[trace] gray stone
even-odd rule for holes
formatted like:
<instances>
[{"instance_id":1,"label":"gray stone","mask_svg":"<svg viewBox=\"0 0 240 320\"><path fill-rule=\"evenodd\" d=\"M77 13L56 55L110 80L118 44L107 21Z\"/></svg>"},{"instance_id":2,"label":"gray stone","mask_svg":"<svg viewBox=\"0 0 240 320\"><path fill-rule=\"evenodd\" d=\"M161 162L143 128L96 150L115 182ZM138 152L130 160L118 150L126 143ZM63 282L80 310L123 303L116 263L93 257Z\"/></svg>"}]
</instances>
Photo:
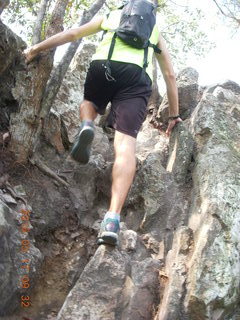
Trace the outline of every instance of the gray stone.
<instances>
[{"instance_id":1,"label":"gray stone","mask_svg":"<svg viewBox=\"0 0 240 320\"><path fill-rule=\"evenodd\" d=\"M215 89L215 88L219 86L227 90L231 90L232 91L236 94L240 94L240 85L235 82L230 80L226 80L226 81L221 82L207 87L206 89L208 93L212 93Z\"/></svg>"},{"instance_id":2,"label":"gray stone","mask_svg":"<svg viewBox=\"0 0 240 320\"><path fill-rule=\"evenodd\" d=\"M179 123L175 130L171 134L169 145L169 156L166 170L172 174L175 181L179 184L184 185L188 179L191 179L190 174L192 159L193 156L194 140L187 126L183 123Z\"/></svg>"},{"instance_id":3,"label":"gray stone","mask_svg":"<svg viewBox=\"0 0 240 320\"><path fill-rule=\"evenodd\" d=\"M118 319L119 299L126 280L128 265L126 257L117 250L106 246L100 246L84 270L74 287L70 292L65 302L58 315L57 319L73 320L77 319L96 320L111 320Z\"/></svg>"},{"instance_id":4,"label":"gray stone","mask_svg":"<svg viewBox=\"0 0 240 320\"><path fill-rule=\"evenodd\" d=\"M145 124L138 144L138 170L123 211L121 227L120 248L99 247L81 274L75 271L83 267L77 255L71 261L72 269L69 270L69 282L74 285L60 311L57 319L120 319L124 320L141 319L174 320L211 319L218 320L229 319L233 316L239 300L240 267L239 248L239 230L240 226L239 213L239 172L239 135L239 95L233 93L232 87L218 85L211 91L203 89L201 101L196 105L191 117L175 129L170 139L169 158L167 162L168 144L166 137L160 137L159 132ZM112 161L106 162L106 155L99 150L91 156L90 165L82 166L70 161L65 162L64 169L74 171L68 176L71 186L69 195L79 221L83 225L98 231L100 221L108 204L110 193ZM161 304L155 316L154 311L161 295ZM190 87L196 80L193 76L193 82L189 82ZM152 141L147 135L148 130Z\"/></svg>"},{"instance_id":5,"label":"gray stone","mask_svg":"<svg viewBox=\"0 0 240 320\"><path fill-rule=\"evenodd\" d=\"M113 319L136 320L140 319L145 320L150 319L159 300L159 296L158 271L161 264L159 260L153 259L147 254L147 250L142 247L136 232L130 230L126 230L125 225L121 223L122 228L120 245L119 249L103 245L98 248L93 257L85 268L76 284L69 294L56 319Z\"/></svg>"},{"instance_id":6,"label":"gray stone","mask_svg":"<svg viewBox=\"0 0 240 320\"><path fill-rule=\"evenodd\" d=\"M131 230L127 230L123 232L122 231L121 244L121 248L126 251L134 251L136 250L137 240L137 233L135 231Z\"/></svg>"},{"instance_id":7,"label":"gray stone","mask_svg":"<svg viewBox=\"0 0 240 320\"><path fill-rule=\"evenodd\" d=\"M7 204L11 204L16 205L17 203L15 199L10 195L6 193L3 193L0 189L0 199Z\"/></svg>"},{"instance_id":8,"label":"gray stone","mask_svg":"<svg viewBox=\"0 0 240 320\"><path fill-rule=\"evenodd\" d=\"M40 252L33 244L34 239L26 234L20 226L20 228L16 222L16 213L0 200L0 272L0 316L3 316L12 312L18 307L20 303L21 295L28 295L32 285L34 286L36 275L39 270L42 259L42 256ZM22 240L29 241L29 247L25 247L27 251L22 251ZM23 277L27 275L30 281L26 281L25 288L22 284ZM28 265L30 270L23 268L24 265ZM28 262L24 264L23 260L28 260ZM30 287L28 288L28 283Z\"/></svg>"},{"instance_id":9,"label":"gray stone","mask_svg":"<svg viewBox=\"0 0 240 320\"><path fill-rule=\"evenodd\" d=\"M143 125L137 137L136 154L137 158L141 161L145 160L149 154L153 153L158 153L159 156L163 165L166 163L168 156L168 137L165 135L159 132L159 130L154 128L153 127L149 122L149 117L147 117L143 124Z\"/></svg>"},{"instance_id":10,"label":"gray stone","mask_svg":"<svg viewBox=\"0 0 240 320\"><path fill-rule=\"evenodd\" d=\"M142 164L139 169L127 199L126 205L130 207L135 206L135 210L132 215L130 209L126 218L127 225L134 230L138 230L140 228L145 233L149 233L158 241L163 240L166 234L166 229L174 229L177 225L181 225L186 217L185 201L181 201L182 197L181 193L173 179L172 174L167 172L161 163L161 157L159 157L158 153L151 153Z\"/></svg>"},{"instance_id":11,"label":"gray stone","mask_svg":"<svg viewBox=\"0 0 240 320\"><path fill-rule=\"evenodd\" d=\"M182 119L184 120L190 116L195 108L199 100L198 81L198 72L192 68L188 68L181 70L177 77L177 81L179 100L179 112ZM168 122L168 118L169 114L167 96L165 95L161 104L159 108L157 117L161 123L166 124Z\"/></svg>"},{"instance_id":12,"label":"gray stone","mask_svg":"<svg viewBox=\"0 0 240 320\"><path fill-rule=\"evenodd\" d=\"M158 294L159 290L158 276L160 265L160 261L149 258L142 261L132 261L131 266L131 279L129 276L126 280L122 299L122 307L124 310L122 314L120 319L129 320L145 320L152 319L154 312L154 306L158 304L159 298Z\"/></svg>"},{"instance_id":13,"label":"gray stone","mask_svg":"<svg viewBox=\"0 0 240 320\"><path fill-rule=\"evenodd\" d=\"M238 303L240 278L239 233L240 221L239 217L240 189L239 142L240 130L237 120L239 97L231 93L228 87L216 86L211 92L207 89L203 94L202 100L195 109L189 122L189 130L192 134L195 141L194 156L194 161L192 169L193 188L190 202L188 226L192 232L192 240L190 246L186 246L185 255L181 261L180 274L171 274L174 270L173 266L178 266L178 262L182 255L177 253L174 259L169 252L167 261L171 261L172 267L166 264L165 269L169 281L163 296L163 301L157 319L176 319L180 318L187 319L230 319ZM172 246L172 252L178 252L179 242L174 240ZM180 275L179 286L175 285L179 282L175 277Z\"/></svg>"},{"instance_id":14,"label":"gray stone","mask_svg":"<svg viewBox=\"0 0 240 320\"><path fill-rule=\"evenodd\" d=\"M181 300L185 293L186 279L186 275L188 271L187 266L187 262L192 252L193 248L193 234L191 229L186 227L180 227L175 233L172 246L173 248L168 252L165 265L160 271L160 283L162 286L163 292L163 296L159 310L155 319L158 320L186 319L185 316L186 316Z\"/></svg>"},{"instance_id":15,"label":"gray stone","mask_svg":"<svg viewBox=\"0 0 240 320\"><path fill-rule=\"evenodd\" d=\"M22 57L21 52L26 46L22 39L15 34L5 25L4 25L0 19L0 77L0 130L7 130L9 126L10 113L18 111L18 105L13 96L11 91L15 84L15 76L18 70L24 68L23 55Z\"/></svg>"},{"instance_id":16,"label":"gray stone","mask_svg":"<svg viewBox=\"0 0 240 320\"><path fill-rule=\"evenodd\" d=\"M240 239L237 230L240 226L239 214L240 192L240 179L239 150L237 146L240 134L240 129L230 109L235 104L219 95L214 95L206 94L196 110L198 117L194 116L192 128L196 137L198 152L196 156L196 162L193 174L194 189L193 191L194 197L191 207L189 225L193 230L195 235L196 249L189 264L191 271L188 275L188 283L185 304L193 317L199 307L201 308L202 318L210 316L221 306L224 311L215 319L221 319L233 310L233 305L239 294L240 272L238 245Z\"/></svg>"}]
</instances>

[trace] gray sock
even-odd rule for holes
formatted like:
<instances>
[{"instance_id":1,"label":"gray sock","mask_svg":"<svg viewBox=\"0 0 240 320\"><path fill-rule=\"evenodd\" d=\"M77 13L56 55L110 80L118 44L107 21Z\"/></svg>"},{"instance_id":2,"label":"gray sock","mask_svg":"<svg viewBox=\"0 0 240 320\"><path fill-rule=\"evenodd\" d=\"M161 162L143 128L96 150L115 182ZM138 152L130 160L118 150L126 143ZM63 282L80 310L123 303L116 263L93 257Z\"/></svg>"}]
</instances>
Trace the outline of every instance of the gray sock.
<instances>
[{"instance_id":1,"label":"gray sock","mask_svg":"<svg viewBox=\"0 0 240 320\"><path fill-rule=\"evenodd\" d=\"M94 122L90 120L83 120L81 123L81 127L88 126L94 127Z\"/></svg>"},{"instance_id":2,"label":"gray sock","mask_svg":"<svg viewBox=\"0 0 240 320\"><path fill-rule=\"evenodd\" d=\"M104 220L108 218L115 219L117 219L120 223L120 214L113 212L108 211L105 215L104 218Z\"/></svg>"}]
</instances>

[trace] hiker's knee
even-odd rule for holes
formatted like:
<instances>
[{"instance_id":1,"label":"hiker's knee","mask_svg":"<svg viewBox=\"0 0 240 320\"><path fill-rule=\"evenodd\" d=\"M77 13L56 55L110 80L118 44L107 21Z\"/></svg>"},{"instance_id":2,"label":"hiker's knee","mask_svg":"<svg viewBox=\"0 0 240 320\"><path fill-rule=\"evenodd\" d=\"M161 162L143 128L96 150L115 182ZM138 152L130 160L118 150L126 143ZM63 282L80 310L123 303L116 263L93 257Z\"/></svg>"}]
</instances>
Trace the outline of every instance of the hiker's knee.
<instances>
[{"instance_id":1,"label":"hiker's knee","mask_svg":"<svg viewBox=\"0 0 240 320\"><path fill-rule=\"evenodd\" d=\"M80 105L80 112L85 110L86 109L94 109L95 111L94 104L92 102L87 100L83 100Z\"/></svg>"},{"instance_id":2,"label":"hiker's knee","mask_svg":"<svg viewBox=\"0 0 240 320\"><path fill-rule=\"evenodd\" d=\"M80 114L81 118L91 117L89 118L93 119L97 116L97 112L95 106L93 102L87 100L83 100L81 104L80 105Z\"/></svg>"},{"instance_id":3,"label":"hiker's knee","mask_svg":"<svg viewBox=\"0 0 240 320\"><path fill-rule=\"evenodd\" d=\"M129 135L116 131L115 136L114 143L115 155L116 157L120 157L123 156L127 158L131 157L135 157L136 141L136 139Z\"/></svg>"}]
</instances>

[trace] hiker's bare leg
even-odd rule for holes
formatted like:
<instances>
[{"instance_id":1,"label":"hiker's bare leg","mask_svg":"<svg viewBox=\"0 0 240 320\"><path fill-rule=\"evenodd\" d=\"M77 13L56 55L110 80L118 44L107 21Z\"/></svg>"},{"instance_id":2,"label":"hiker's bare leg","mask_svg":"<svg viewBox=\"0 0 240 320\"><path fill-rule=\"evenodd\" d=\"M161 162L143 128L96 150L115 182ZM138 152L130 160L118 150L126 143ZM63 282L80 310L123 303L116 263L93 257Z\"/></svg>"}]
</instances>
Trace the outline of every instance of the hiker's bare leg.
<instances>
[{"instance_id":1,"label":"hiker's bare leg","mask_svg":"<svg viewBox=\"0 0 240 320\"><path fill-rule=\"evenodd\" d=\"M93 121L96 118L97 114L97 113L94 107L92 102L87 100L83 100L83 101L80 106L80 119L83 120L89 120Z\"/></svg>"},{"instance_id":2,"label":"hiker's bare leg","mask_svg":"<svg viewBox=\"0 0 240 320\"><path fill-rule=\"evenodd\" d=\"M111 212L120 213L126 198L134 177L136 168L136 160L135 155L136 143L136 139L128 135L122 133L116 130L114 141L115 159L112 174L112 189L110 206L109 211Z\"/></svg>"}]
</instances>

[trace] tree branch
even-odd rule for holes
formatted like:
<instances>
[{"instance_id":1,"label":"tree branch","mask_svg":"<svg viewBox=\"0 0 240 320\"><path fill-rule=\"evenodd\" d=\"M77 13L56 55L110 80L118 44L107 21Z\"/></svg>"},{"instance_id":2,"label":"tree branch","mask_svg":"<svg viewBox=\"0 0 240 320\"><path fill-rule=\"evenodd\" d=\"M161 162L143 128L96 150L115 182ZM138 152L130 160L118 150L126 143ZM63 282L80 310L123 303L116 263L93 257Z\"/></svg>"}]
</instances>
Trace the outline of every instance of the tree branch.
<instances>
[{"instance_id":1,"label":"tree branch","mask_svg":"<svg viewBox=\"0 0 240 320\"><path fill-rule=\"evenodd\" d=\"M54 100L57 94L62 83L64 77L73 58L82 40L80 39L71 43L67 51L60 62L54 70L48 84L42 103L43 108L42 109L42 118L45 118L49 113ZM107 0L97 0L91 7L88 11L84 11L83 15L79 23L79 27L80 26L86 23L92 19L94 15L98 12L105 2Z\"/></svg>"},{"instance_id":2,"label":"tree branch","mask_svg":"<svg viewBox=\"0 0 240 320\"><path fill-rule=\"evenodd\" d=\"M235 23L236 21L239 26L240 24L240 19L236 17L232 11L231 11L229 7L225 6L229 13L228 15L226 12L223 11L223 10L217 2L218 1L214 0L213 1L216 5L220 12L226 17L235 21Z\"/></svg>"},{"instance_id":3,"label":"tree branch","mask_svg":"<svg viewBox=\"0 0 240 320\"><path fill-rule=\"evenodd\" d=\"M47 7L49 0L42 0L40 6L37 16L37 18L34 27L34 31L32 41L32 45L34 45L39 42L41 41L41 37L42 27L44 19L46 12Z\"/></svg>"},{"instance_id":4,"label":"tree branch","mask_svg":"<svg viewBox=\"0 0 240 320\"><path fill-rule=\"evenodd\" d=\"M229 7L227 9L230 15L227 16L231 19L232 19L240 25L240 19L236 17L236 16Z\"/></svg>"},{"instance_id":5,"label":"tree branch","mask_svg":"<svg viewBox=\"0 0 240 320\"><path fill-rule=\"evenodd\" d=\"M221 13L225 16L226 16L226 14L219 5L216 0L213 0L213 1Z\"/></svg>"},{"instance_id":6,"label":"tree branch","mask_svg":"<svg viewBox=\"0 0 240 320\"><path fill-rule=\"evenodd\" d=\"M66 187L69 187L69 185L66 181L61 178L47 166L41 161L35 157L34 158L30 158L29 160L31 163L31 164L35 165L45 174L46 174L60 183Z\"/></svg>"},{"instance_id":7,"label":"tree branch","mask_svg":"<svg viewBox=\"0 0 240 320\"><path fill-rule=\"evenodd\" d=\"M55 5L51 18L51 20L47 29L46 34L46 38L47 38L59 32L63 31L63 22L67 5L68 5L69 0L58 0L56 4Z\"/></svg>"}]
</instances>

